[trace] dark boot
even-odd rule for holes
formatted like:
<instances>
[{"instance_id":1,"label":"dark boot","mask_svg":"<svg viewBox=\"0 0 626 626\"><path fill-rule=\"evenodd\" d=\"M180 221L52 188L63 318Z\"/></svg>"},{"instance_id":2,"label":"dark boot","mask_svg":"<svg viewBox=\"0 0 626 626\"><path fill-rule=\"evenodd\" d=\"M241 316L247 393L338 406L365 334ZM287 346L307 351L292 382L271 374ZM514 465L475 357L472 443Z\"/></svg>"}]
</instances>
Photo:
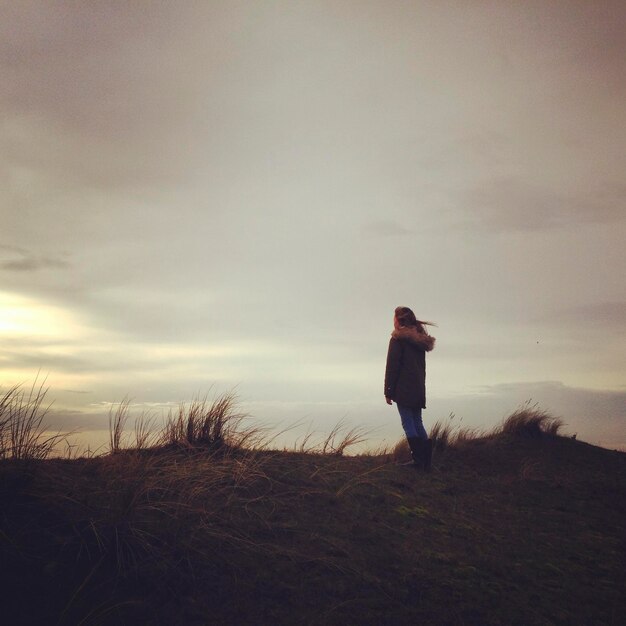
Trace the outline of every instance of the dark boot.
<instances>
[{"instance_id":1,"label":"dark boot","mask_svg":"<svg viewBox=\"0 0 626 626\"><path fill-rule=\"evenodd\" d=\"M412 437L407 438L409 446L413 460L413 465L421 469L424 465L424 461L421 443L423 441L418 438Z\"/></svg>"}]
</instances>

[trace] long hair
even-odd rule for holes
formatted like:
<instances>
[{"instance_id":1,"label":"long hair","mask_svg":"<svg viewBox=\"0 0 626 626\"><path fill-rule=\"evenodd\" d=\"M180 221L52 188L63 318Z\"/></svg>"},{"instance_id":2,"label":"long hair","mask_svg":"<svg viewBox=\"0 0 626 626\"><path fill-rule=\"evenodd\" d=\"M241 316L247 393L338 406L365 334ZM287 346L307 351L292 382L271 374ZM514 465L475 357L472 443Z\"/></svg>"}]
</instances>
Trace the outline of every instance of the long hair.
<instances>
[{"instance_id":1,"label":"long hair","mask_svg":"<svg viewBox=\"0 0 626 626\"><path fill-rule=\"evenodd\" d=\"M413 312L409 307L400 306L395 309L395 316L398 322L401 327L416 327L419 332L424 333L428 333L424 327L425 326L436 326L436 324L432 322L422 320L418 320Z\"/></svg>"}]
</instances>

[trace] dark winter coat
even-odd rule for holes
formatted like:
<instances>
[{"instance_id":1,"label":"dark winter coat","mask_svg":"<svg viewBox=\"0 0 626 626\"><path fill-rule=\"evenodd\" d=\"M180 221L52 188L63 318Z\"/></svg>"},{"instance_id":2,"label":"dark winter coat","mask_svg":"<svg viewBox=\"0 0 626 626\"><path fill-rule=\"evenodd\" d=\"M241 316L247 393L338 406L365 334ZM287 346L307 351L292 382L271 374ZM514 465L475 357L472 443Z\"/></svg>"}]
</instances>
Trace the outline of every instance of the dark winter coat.
<instances>
[{"instance_id":1,"label":"dark winter coat","mask_svg":"<svg viewBox=\"0 0 626 626\"><path fill-rule=\"evenodd\" d=\"M425 380L426 375L425 352L433 350L435 339L428 334L420 333L416 327L402 327L393 332L389 344L386 367L384 389L385 397L392 399L398 404L413 408L426 408Z\"/></svg>"}]
</instances>

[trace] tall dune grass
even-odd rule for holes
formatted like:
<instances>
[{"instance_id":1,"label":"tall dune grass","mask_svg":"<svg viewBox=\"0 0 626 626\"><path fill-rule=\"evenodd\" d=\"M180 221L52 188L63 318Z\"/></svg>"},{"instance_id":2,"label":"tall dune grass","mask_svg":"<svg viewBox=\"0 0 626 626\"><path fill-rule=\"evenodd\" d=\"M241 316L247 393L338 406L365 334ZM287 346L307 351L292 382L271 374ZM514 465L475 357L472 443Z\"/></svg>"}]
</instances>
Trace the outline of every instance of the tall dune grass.
<instances>
[{"instance_id":1,"label":"tall dune grass","mask_svg":"<svg viewBox=\"0 0 626 626\"><path fill-rule=\"evenodd\" d=\"M211 402L206 397L193 400L190 405L181 404L176 414L170 412L164 428L159 438L159 444L167 446L192 447L200 446L218 448L224 445L231 445L235 441L239 427L246 414L236 412L236 397L234 393L230 392L221 395Z\"/></svg>"},{"instance_id":2,"label":"tall dune grass","mask_svg":"<svg viewBox=\"0 0 626 626\"><path fill-rule=\"evenodd\" d=\"M22 460L47 458L57 446L61 442L66 438L67 433L59 433L50 435L44 423L44 419L49 409L44 403L48 389L44 387L45 380L39 384L36 379L30 388L26 390L19 385L13 386L0 397L0 458Z\"/></svg>"},{"instance_id":3,"label":"tall dune grass","mask_svg":"<svg viewBox=\"0 0 626 626\"><path fill-rule=\"evenodd\" d=\"M564 425L562 420L553 416L549 412L539 409L537 404L531 405L529 401L507 417L503 422L493 433L497 435L499 434L532 438L540 438L545 436L554 437L558 435Z\"/></svg>"},{"instance_id":4,"label":"tall dune grass","mask_svg":"<svg viewBox=\"0 0 626 626\"><path fill-rule=\"evenodd\" d=\"M109 411L109 454L154 449L195 449L215 451L242 450L269 450L273 438L268 438L264 429L255 425L244 427L244 420L249 416L238 411L236 394L228 392L209 400L208 396L195 398L190 404L181 403L176 411L170 411L162 428L155 428L155 415L143 413L134 418L134 438L128 431L131 403L126 397ZM20 385L12 387L0 397L0 459L46 459L58 451L59 443L66 442L67 458L80 458L80 454L67 443L67 433L50 434L43 422L50 406L44 405L48 389L36 382L28 389L23 389ZM539 408L528 401L504 419L501 424L489 432L461 427L461 422L451 413L448 419L435 422L430 431L434 452L438 454L476 439L491 439L504 436L534 438L558 436L563 426L562 420ZM366 441L368 432L359 427L348 429L341 420L331 431L320 440L315 439L312 432L308 431L294 449L298 452L342 456L350 448ZM411 457L405 440L400 440L395 447L381 455L395 461L404 461Z\"/></svg>"},{"instance_id":5,"label":"tall dune grass","mask_svg":"<svg viewBox=\"0 0 626 626\"><path fill-rule=\"evenodd\" d=\"M456 416L452 412L446 420L437 420L430 430L429 436L433 443L434 458L448 450L458 449L469 442L480 440L496 440L503 437L539 439L559 436L564 425L563 421L549 413L528 401L519 408L503 419L501 423L490 431L483 430L476 428L462 427L459 420L455 423ZM410 460L411 455L407 441L403 438L393 447L390 455L393 461L403 463Z\"/></svg>"}]
</instances>

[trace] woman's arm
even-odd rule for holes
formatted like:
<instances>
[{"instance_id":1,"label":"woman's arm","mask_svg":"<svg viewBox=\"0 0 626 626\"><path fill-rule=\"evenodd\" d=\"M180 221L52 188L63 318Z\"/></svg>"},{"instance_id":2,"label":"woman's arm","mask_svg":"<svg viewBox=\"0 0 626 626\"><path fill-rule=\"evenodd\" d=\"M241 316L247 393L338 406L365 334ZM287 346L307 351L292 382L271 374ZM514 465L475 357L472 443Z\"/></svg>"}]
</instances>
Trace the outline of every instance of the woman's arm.
<instances>
[{"instance_id":1,"label":"woman's arm","mask_svg":"<svg viewBox=\"0 0 626 626\"><path fill-rule=\"evenodd\" d=\"M401 364L402 352L402 342L392 338L389 344L386 365L384 388L384 395L388 400L394 398L396 386L399 376Z\"/></svg>"}]
</instances>

